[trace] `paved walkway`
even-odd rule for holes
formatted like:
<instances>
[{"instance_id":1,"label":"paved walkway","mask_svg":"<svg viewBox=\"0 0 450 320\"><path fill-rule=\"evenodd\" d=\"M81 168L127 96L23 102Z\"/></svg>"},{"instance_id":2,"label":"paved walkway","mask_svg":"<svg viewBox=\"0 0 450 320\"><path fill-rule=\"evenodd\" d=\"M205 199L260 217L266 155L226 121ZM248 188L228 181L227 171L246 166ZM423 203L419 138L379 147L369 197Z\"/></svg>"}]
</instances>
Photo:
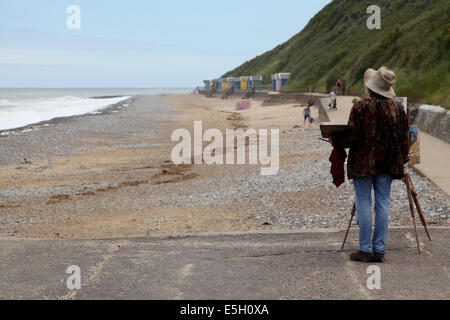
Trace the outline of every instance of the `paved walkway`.
<instances>
[{"instance_id":1,"label":"paved walkway","mask_svg":"<svg viewBox=\"0 0 450 320\"><path fill-rule=\"evenodd\" d=\"M417 169L450 196L450 145L444 141L434 137L424 132L420 132L421 164L414 166ZM338 110L331 111L326 110L331 123L347 123L352 106L352 99L356 97L345 96L343 97L338 97L337 102ZM322 99L322 105L327 106L330 100L326 98Z\"/></svg>"},{"instance_id":2,"label":"paved walkway","mask_svg":"<svg viewBox=\"0 0 450 320\"><path fill-rule=\"evenodd\" d=\"M450 145L444 141L420 131L421 164L414 166L449 195L450 195Z\"/></svg>"},{"instance_id":3,"label":"paved walkway","mask_svg":"<svg viewBox=\"0 0 450 320\"><path fill-rule=\"evenodd\" d=\"M367 284L369 264L349 261L348 255L357 248L357 229L350 231L345 252L339 252L344 231L303 231L297 230L281 233L226 234L147 238L96 240L0 240L0 299L234 299L450 299L450 247L448 243L450 228L430 227L433 243L429 243L424 232L420 227L420 236L422 255L418 255L412 228L390 228L389 245L385 263L378 264L381 274L381 289L368 289ZM66 270L72 264L81 268L81 290L69 290L66 286Z\"/></svg>"}]
</instances>

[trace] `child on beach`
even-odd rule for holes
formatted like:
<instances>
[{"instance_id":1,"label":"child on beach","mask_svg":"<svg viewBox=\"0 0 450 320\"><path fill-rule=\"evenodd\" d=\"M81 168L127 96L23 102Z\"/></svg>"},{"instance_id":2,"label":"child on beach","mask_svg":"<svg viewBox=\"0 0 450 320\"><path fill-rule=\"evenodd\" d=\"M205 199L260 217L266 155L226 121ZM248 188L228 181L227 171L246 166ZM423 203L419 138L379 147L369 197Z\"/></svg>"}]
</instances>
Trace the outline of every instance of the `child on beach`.
<instances>
[{"instance_id":1,"label":"child on beach","mask_svg":"<svg viewBox=\"0 0 450 320\"><path fill-rule=\"evenodd\" d=\"M306 108L304 110L304 123L305 125L307 118L311 124L314 120L311 117L311 109L309 103Z\"/></svg>"}]
</instances>

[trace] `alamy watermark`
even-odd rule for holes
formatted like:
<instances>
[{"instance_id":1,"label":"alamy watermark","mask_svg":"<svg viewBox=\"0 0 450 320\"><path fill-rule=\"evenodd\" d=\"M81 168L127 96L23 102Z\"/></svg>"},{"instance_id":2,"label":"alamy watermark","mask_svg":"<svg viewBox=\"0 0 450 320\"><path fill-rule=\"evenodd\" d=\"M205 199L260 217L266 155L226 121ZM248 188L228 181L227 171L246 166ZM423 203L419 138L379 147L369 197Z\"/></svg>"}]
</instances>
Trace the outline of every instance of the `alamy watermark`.
<instances>
[{"instance_id":1,"label":"alamy watermark","mask_svg":"<svg viewBox=\"0 0 450 320\"><path fill-rule=\"evenodd\" d=\"M372 275L367 279L367 288L370 290L377 289L381 289L381 270L379 266L375 265L370 265L367 269L367 273Z\"/></svg>"},{"instance_id":2,"label":"alamy watermark","mask_svg":"<svg viewBox=\"0 0 450 320\"><path fill-rule=\"evenodd\" d=\"M66 9L66 13L70 15L67 19L66 25L69 30L80 30L81 28L81 10L79 6L75 5L71 5Z\"/></svg>"},{"instance_id":3,"label":"alamy watermark","mask_svg":"<svg viewBox=\"0 0 450 320\"><path fill-rule=\"evenodd\" d=\"M171 142L179 142L173 148L171 154L171 159L174 164L200 164L204 163L209 165L216 164L252 164L261 166L261 175L275 175L279 169L279 129L270 129L270 155L268 154L269 148L268 137L269 129L261 129L226 129L225 136L225 143L223 133L218 129L208 129L203 133L202 121L194 121L194 130L193 149L191 133L186 129L181 128L174 131L171 136ZM210 142L204 149L203 142ZM248 148L248 163L247 160L247 146ZM248 138L248 145L246 142Z\"/></svg>"},{"instance_id":4,"label":"alamy watermark","mask_svg":"<svg viewBox=\"0 0 450 320\"><path fill-rule=\"evenodd\" d=\"M71 274L67 279L66 281L66 285L69 290L74 290L74 289L78 290L81 289L81 270L79 266L75 265L72 265L67 268L66 273Z\"/></svg>"},{"instance_id":5,"label":"alamy watermark","mask_svg":"<svg viewBox=\"0 0 450 320\"><path fill-rule=\"evenodd\" d=\"M371 5L366 9L367 14L371 14L367 20L366 24L368 29L371 30L377 29L381 29L381 10L379 6L375 5Z\"/></svg>"}]
</instances>

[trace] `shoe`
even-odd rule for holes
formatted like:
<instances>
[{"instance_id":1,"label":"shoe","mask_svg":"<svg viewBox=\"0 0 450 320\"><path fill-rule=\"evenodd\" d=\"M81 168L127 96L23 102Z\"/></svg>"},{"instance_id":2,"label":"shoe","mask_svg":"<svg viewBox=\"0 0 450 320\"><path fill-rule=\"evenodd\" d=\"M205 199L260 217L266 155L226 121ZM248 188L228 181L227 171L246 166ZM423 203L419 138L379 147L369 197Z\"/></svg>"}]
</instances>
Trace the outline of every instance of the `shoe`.
<instances>
[{"instance_id":1,"label":"shoe","mask_svg":"<svg viewBox=\"0 0 450 320\"><path fill-rule=\"evenodd\" d=\"M374 251L373 254L373 262L379 262L383 263L385 260L385 254L383 253L378 253Z\"/></svg>"},{"instance_id":2,"label":"shoe","mask_svg":"<svg viewBox=\"0 0 450 320\"><path fill-rule=\"evenodd\" d=\"M372 253L368 253L360 250L355 252L350 255L350 260L356 261L367 262L373 262L373 257Z\"/></svg>"}]
</instances>

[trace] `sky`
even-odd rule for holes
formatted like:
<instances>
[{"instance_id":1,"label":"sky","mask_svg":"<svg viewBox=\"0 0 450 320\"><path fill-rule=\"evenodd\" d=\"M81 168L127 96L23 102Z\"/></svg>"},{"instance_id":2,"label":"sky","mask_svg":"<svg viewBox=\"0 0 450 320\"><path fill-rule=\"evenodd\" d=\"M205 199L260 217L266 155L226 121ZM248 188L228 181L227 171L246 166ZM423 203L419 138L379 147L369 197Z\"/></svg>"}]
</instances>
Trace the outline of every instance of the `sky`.
<instances>
[{"instance_id":1,"label":"sky","mask_svg":"<svg viewBox=\"0 0 450 320\"><path fill-rule=\"evenodd\" d=\"M188 87L201 86L204 79L211 79L219 77L228 71L286 41L303 29L311 18L332 0L279 0L275 1L257 0L229 0L223 1L183 0L0 0L0 88L65 88ZM73 14L66 11L71 4L80 8L80 29L69 29L66 22Z\"/></svg>"}]
</instances>

